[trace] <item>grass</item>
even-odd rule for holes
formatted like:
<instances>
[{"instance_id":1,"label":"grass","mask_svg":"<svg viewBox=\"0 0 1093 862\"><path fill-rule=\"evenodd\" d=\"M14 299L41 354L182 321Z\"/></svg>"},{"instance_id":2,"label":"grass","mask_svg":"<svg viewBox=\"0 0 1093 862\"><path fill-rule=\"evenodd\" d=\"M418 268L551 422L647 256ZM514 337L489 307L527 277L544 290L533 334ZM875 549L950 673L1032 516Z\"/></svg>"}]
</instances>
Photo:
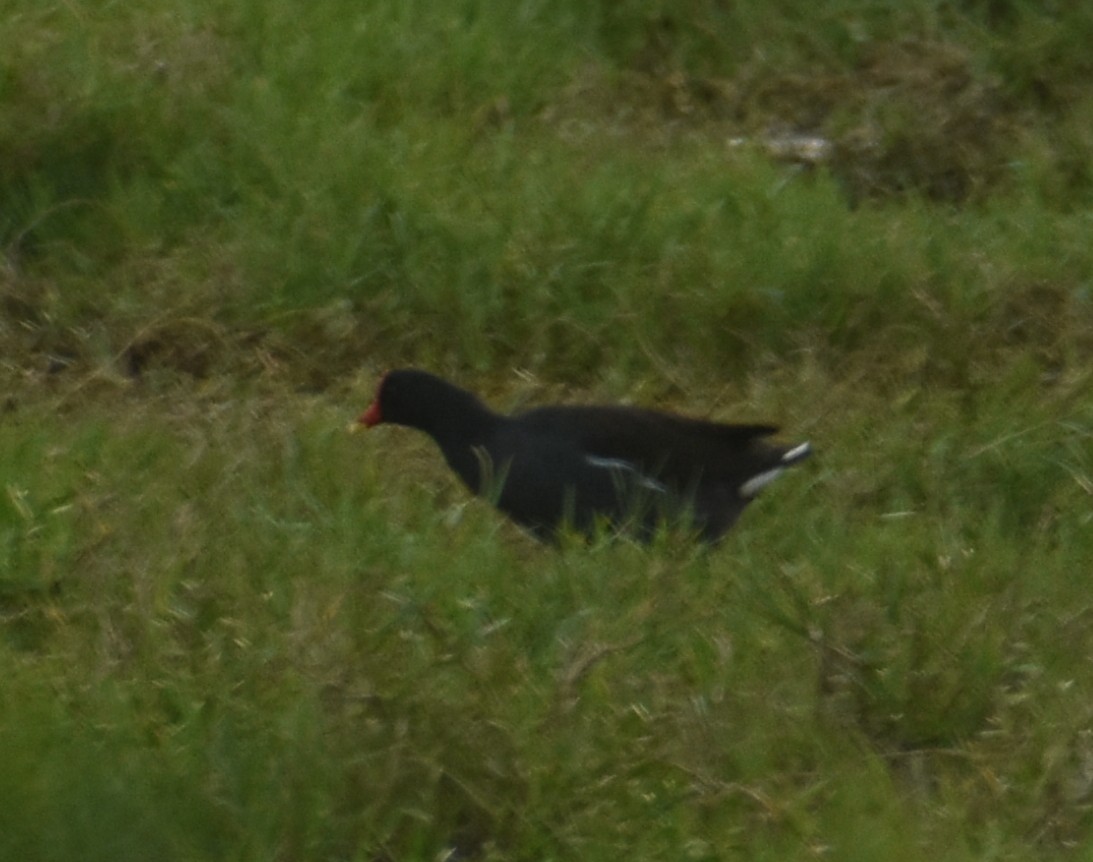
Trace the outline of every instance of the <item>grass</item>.
<instances>
[{"instance_id":1,"label":"grass","mask_svg":"<svg viewBox=\"0 0 1093 862\"><path fill-rule=\"evenodd\" d=\"M1091 842L1093 641L1086 573L1093 557L1091 339L1089 12L1016 3L658 4L521 4L503 17L481 3L323 4L305 15L277 4L13 3L0 41L0 567L0 857L33 860L735 859L1080 859ZM543 549L461 492L427 442L393 429L345 435L386 365L426 365L481 390L498 407L608 399L784 425L787 440L812 438L818 457L768 491L720 548L708 553L666 535L648 549L607 541ZM824 136L831 153L815 166L771 159L769 141L791 133Z\"/></svg>"}]
</instances>

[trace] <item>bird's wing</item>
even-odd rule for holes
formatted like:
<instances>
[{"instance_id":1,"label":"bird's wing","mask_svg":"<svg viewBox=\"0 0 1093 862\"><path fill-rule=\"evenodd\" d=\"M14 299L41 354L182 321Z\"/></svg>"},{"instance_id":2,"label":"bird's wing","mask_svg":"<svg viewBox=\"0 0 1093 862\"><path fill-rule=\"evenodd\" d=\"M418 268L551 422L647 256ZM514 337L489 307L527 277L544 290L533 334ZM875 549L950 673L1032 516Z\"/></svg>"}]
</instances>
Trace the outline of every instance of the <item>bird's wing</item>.
<instances>
[{"instance_id":1,"label":"bird's wing","mask_svg":"<svg viewBox=\"0 0 1093 862\"><path fill-rule=\"evenodd\" d=\"M532 432L568 440L589 457L628 462L651 478L684 487L700 476L731 478L751 469L749 462L759 456L766 461L768 447L756 444L777 430L774 426L758 424L733 425L704 421L640 408L618 407L540 407L514 417Z\"/></svg>"}]
</instances>

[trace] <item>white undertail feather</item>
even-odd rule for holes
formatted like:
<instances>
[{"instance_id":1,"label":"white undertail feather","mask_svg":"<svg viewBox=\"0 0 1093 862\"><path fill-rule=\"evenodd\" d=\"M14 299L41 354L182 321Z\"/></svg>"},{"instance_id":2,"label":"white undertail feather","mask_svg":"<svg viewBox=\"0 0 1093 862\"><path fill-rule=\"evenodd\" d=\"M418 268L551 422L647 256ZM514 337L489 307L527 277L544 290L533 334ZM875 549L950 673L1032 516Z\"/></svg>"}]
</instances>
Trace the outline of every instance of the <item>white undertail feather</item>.
<instances>
[{"instance_id":1,"label":"white undertail feather","mask_svg":"<svg viewBox=\"0 0 1093 862\"><path fill-rule=\"evenodd\" d=\"M795 447L784 454L781 459L783 464L788 466L808 456L811 452L811 445L808 441Z\"/></svg>"},{"instance_id":2,"label":"white undertail feather","mask_svg":"<svg viewBox=\"0 0 1093 862\"><path fill-rule=\"evenodd\" d=\"M805 442L786 452L781 458L781 464L758 474L750 478L740 486L738 492L741 497L748 498L755 496L758 492L777 478L783 472L785 468L808 456L811 451L811 443Z\"/></svg>"},{"instance_id":3,"label":"white undertail feather","mask_svg":"<svg viewBox=\"0 0 1093 862\"><path fill-rule=\"evenodd\" d=\"M784 471L784 467L779 466L760 473L752 477L741 485L738 492L741 497L748 498L755 496L760 490L773 481Z\"/></svg>"}]
</instances>

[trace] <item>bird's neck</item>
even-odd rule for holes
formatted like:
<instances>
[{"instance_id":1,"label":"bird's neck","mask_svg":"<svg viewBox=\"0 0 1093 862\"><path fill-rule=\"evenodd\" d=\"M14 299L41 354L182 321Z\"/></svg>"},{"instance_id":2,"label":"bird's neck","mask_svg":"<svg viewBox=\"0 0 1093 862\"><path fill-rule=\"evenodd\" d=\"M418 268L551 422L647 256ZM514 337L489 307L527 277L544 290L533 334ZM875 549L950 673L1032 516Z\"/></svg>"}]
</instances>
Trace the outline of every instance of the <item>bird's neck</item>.
<instances>
[{"instance_id":1,"label":"bird's neck","mask_svg":"<svg viewBox=\"0 0 1093 862\"><path fill-rule=\"evenodd\" d=\"M471 393L456 389L441 394L430 415L431 422L422 429L436 441L449 465L475 494L480 491L484 476L489 474L488 464L490 443L507 419L491 410Z\"/></svg>"}]
</instances>

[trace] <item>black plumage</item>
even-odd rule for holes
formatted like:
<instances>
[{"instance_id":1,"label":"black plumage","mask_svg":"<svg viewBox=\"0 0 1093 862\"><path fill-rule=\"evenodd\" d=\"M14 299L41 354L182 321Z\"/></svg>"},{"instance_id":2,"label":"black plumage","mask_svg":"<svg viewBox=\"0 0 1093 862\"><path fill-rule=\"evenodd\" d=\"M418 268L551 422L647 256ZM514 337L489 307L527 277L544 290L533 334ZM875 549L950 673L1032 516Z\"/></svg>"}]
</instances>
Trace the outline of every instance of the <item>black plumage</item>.
<instances>
[{"instance_id":1,"label":"black plumage","mask_svg":"<svg viewBox=\"0 0 1093 862\"><path fill-rule=\"evenodd\" d=\"M720 424L637 407L595 406L547 406L505 417L491 410L473 394L427 372L405 369L388 372L382 379L374 401L358 421L368 427L385 422L417 428L434 438L448 463L472 492L488 498L504 513L542 538L551 539L563 524L588 535L601 524L648 538L661 520L689 522L707 542L719 539L735 522L757 491L784 469L809 455L809 443L787 448L765 441L777 430L774 426Z\"/></svg>"}]
</instances>

